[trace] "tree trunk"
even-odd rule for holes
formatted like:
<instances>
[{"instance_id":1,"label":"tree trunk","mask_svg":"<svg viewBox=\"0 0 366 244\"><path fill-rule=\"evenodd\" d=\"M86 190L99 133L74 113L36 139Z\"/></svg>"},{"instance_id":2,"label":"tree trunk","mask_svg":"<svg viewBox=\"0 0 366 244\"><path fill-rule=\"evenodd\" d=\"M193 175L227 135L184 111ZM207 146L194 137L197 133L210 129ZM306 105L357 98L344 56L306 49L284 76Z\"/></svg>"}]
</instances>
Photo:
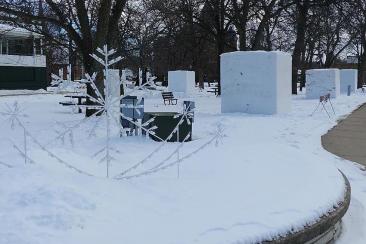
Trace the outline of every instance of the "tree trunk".
<instances>
[{"instance_id":1,"label":"tree trunk","mask_svg":"<svg viewBox=\"0 0 366 244\"><path fill-rule=\"evenodd\" d=\"M224 51L225 42L225 38L224 35L226 34L219 34L217 37L217 67L216 65L217 73L218 90L218 94L221 95L221 55Z\"/></svg>"},{"instance_id":2,"label":"tree trunk","mask_svg":"<svg viewBox=\"0 0 366 244\"><path fill-rule=\"evenodd\" d=\"M298 71L299 70L301 66L302 54L305 53L305 47L306 49L305 43L306 21L308 12L309 4L309 0L305 0L303 4L299 3L297 3L297 7L296 28L296 39L292 57L292 94L297 94Z\"/></svg>"},{"instance_id":3,"label":"tree trunk","mask_svg":"<svg viewBox=\"0 0 366 244\"><path fill-rule=\"evenodd\" d=\"M260 23L256 32L255 37L252 44L252 50L262 50L264 49L263 44L265 30L266 26L268 23L268 17L265 15L263 19Z\"/></svg>"},{"instance_id":4,"label":"tree trunk","mask_svg":"<svg viewBox=\"0 0 366 244\"><path fill-rule=\"evenodd\" d=\"M247 49L247 45L246 43L247 39L247 35L246 30L240 29L238 29L239 41L239 49L242 51L246 51Z\"/></svg>"},{"instance_id":5,"label":"tree trunk","mask_svg":"<svg viewBox=\"0 0 366 244\"><path fill-rule=\"evenodd\" d=\"M361 88L365 81L366 60L366 51L365 53L366 47L366 40L365 38L366 30L362 29L361 34L361 49L362 47L361 53L359 58L358 67L358 85L357 83L358 88Z\"/></svg>"}]
</instances>

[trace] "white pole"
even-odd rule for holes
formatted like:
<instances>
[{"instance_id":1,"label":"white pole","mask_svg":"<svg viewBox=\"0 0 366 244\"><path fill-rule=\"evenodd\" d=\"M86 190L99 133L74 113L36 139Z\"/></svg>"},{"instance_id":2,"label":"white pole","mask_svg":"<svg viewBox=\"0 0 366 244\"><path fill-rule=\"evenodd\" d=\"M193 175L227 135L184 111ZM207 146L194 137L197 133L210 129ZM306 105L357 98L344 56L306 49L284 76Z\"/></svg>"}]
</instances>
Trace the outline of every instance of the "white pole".
<instances>
[{"instance_id":1,"label":"white pole","mask_svg":"<svg viewBox=\"0 0 366 244\"><path fill-rule=\"evenodd\" d=\"M107 138L106 147L107 167L107 178L109 178L109 173L110 155L109 146L110 130L109 117L110 113L109 108L109 95L110 97L109 90L109 82L110 82L108 78L108 50L107 45L104 45L105 61L104 83L105 87L105 104L107 124Z\"/></svg>"}]
</instances>

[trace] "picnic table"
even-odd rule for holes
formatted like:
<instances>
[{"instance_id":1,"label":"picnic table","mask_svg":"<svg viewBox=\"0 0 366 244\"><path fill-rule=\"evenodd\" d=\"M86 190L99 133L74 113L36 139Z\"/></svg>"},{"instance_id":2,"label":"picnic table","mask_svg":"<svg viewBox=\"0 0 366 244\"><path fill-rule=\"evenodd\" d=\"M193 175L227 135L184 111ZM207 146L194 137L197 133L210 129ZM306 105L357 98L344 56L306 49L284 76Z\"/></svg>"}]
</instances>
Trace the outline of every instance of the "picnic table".
<instances>
[{"instance_id":1,"label":"picnic table","mask_svg":"<svg viewBox=\"0 0 366 244\"><path fill-rule=\"evenodd\" d=\"M86 95L82 94L75 94L73 95L65 95L64 97L72 98L73 99L77 99L77 103L76 104L72 104L75 105L83 105L82 100L82 99L86 99L87 97ZM78 112L81 113L82 113L82 110L79 106ZM68 105L72 105L71 104L72 103L68 104ZM63 105L65 105L64 103Z\"/></svg>"}]
</instances>

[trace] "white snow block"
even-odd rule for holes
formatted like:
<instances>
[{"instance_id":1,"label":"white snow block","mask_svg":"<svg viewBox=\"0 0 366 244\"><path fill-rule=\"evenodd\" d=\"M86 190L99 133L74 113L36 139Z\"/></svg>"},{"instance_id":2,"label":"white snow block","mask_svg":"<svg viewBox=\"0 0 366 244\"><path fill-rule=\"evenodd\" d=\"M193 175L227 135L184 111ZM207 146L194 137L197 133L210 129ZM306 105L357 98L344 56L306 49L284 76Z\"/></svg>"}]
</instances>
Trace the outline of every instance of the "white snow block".
<instances>
[{"instance_id":1,"label":"white snow block","mask_svg":"<svg viewBox=\"0 0 366 244\"><path fill-rule=\"evenodd\" d=\"M119 70L117 69L112 69L108 70L108 75L107 82L109 90L109 93L112 98L118 98L120 95L120 90L121 78L119 74Z\"/></svg>"},{"instance_id":2,"label":"white snow block","mask_svg":"<svg viewBox=\"0 0 366 244\"><path fill-rule=\"evenodd\" d=\"M221 55L221 113L242 112L256 114L268 114L285 113L291 111L291 55L283 52L247 51L236 51L238 52L225 53Z\"/></svg>"},{"instance_id":3,"label":"white snow block","mask_svg":"<svg viewBox=\"0 0 366 244\"><path fill-rule=\"evenodd\" d=\"M355 93L355 92L357 89L358 69L341 69L340 72L340 90L341 94L347 94L348 92L348 86L352 87L351 88L351 93Z\"/></svg>"},{"instance_id":4,"label":"white snow block","mask_svg":"<svg viewBox=\"0 0 366 244\"><path fill-rule=\"evenodd\" d=\"M306 71L306 98L311 99L319 99L319 97L330 93L331 98L337 98L340 94L340 74L339 69L312 69Z\"/></svg>"},{"instance_id":5,"label":"white snow block","mask_svg":"<svg viewBox=\"0 0 366 244\"><path fill-rule=\"evenodd\" d=\"M188 94L193 92L195 87L195 73L196 72L192 71L176 70L178 71L169 71L168 74L168 87L169 91L174 92L180 92Z\"/></svg>"},{"instance_id":6,"label":"white snow block","mask_svg":"<svg viewBox=\"0 0 366 244\"><path fill-rule=\"evenodd\" d=\"M112 102L111 107L112 113L114 118L119 118L119 114L120 100L119 101L120 93L120 88L121 80L118 69L109 69L108 72L107 82L110 100Z\"/></svg>"}]
</instances>

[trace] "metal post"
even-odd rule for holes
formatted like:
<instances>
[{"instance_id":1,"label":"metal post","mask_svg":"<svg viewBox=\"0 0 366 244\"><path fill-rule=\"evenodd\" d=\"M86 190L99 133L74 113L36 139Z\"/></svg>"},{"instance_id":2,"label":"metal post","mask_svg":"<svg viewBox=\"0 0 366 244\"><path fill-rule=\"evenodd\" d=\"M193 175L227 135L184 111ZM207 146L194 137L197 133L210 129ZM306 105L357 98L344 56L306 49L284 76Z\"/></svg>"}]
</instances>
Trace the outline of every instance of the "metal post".
<instances>
[{"instance_id":1,"label":"metal post","mask_svg":"<svg viewBox=\"0 0 366 244\"><path fill-rule=\"evenodd\" d=\"M348 85L347 89L348 88L347 92L347 96L350 96L351 92L351 85Z\"/></svg>"}]
</instances>

